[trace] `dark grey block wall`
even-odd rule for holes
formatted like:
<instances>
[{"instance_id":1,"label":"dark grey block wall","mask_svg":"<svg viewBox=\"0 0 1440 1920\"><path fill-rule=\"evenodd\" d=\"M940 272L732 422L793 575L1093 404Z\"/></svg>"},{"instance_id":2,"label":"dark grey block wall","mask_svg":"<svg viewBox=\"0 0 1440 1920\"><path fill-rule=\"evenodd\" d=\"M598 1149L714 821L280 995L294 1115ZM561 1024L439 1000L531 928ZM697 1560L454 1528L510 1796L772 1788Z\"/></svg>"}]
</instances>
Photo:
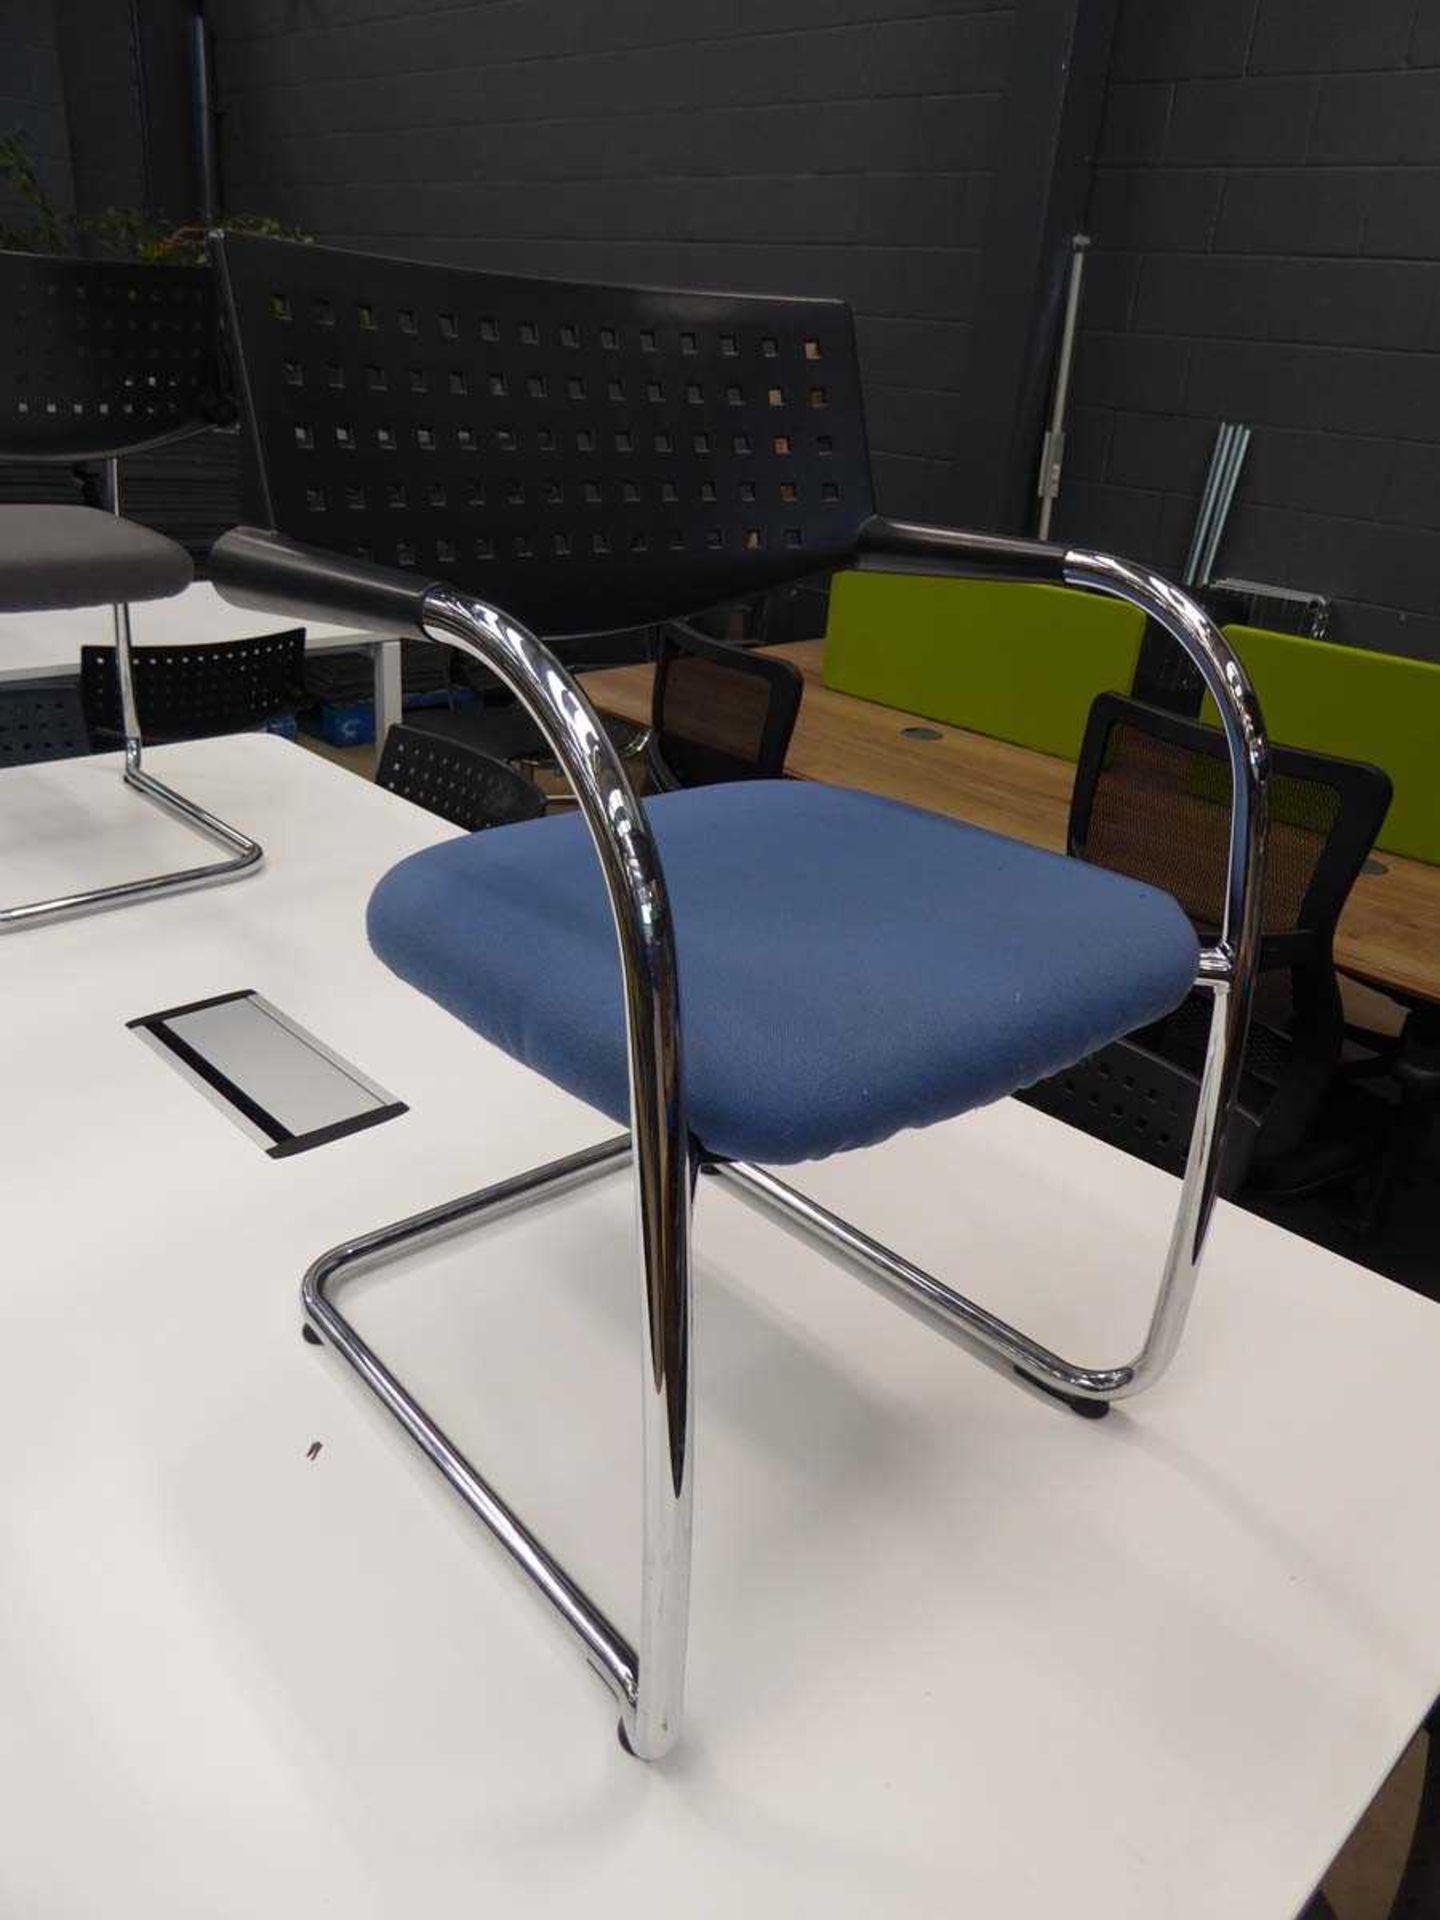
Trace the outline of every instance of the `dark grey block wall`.
<instances>
[{"instance_id":1,"label":"dark grey block wall","mask_svg":"<svg viewBox=\"0 0 1440 1920\"><path fill-rule=\"evenodd\" d=\"M53 202L64 211L73 204L71 153L55 20L52 0L0 0L0 130L24 132L36 161L39 178ZM9 188L0 187L0 224L29 224L31 215Z\"/></svg>"},{"instance_id":2,"label":"dark grey block wall","mask_svg":"<svg viewBox=\"0 0 1440 1920\"><path fill-rule=\"evenodd\" d=\"M1249 421L1256 432L1219 570L1332 594L1338 603L1332 632L1354 643L1440 659L1440 8L1425 0L1122 0L1088 222L1096 240L1059 531L1176 569L1182 564L1218 420Z\"/></svg>"},{"instance_id":3,"label":"dark grey block wall","mask_svg":"<svg viewBox=\"0 0 1440 1920\"><path fill-rule=\"evenodd\" d=\"M408 0L402 15L390 0L212 0L227 204L232 212L272 212L328 242L521 272L846 296L857 312L878 484L887 511L936 516L956 492L965 436L965 381L980 261L1014 38L1010 0L711 0L703 9L654 0L559 6L548 0Z\"/></svg>"}]
</instances>

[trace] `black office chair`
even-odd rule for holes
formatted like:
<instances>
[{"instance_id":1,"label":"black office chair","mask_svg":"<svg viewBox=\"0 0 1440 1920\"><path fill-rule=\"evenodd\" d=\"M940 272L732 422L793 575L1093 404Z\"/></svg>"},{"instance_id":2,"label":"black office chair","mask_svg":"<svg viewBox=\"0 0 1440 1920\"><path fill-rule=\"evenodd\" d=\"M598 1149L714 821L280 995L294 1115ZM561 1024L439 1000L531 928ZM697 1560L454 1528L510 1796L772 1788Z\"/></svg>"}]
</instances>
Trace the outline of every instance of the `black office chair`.
<instances>
[{"instance_id":1,"label":"black office chair","mask_svg":"<svg viewBox=\"0 0 1440 1920\"><path fill-rule=\"evenodd\" d=\"M302 696L304 628L228 642L131 648L131 672L135 709L142 732L153 745L254 730L292 713ZM121 678L115 649L89 645L81 650L81 694L87 725L97 746L126 738Z\"/></svg>"},{"instance_id":2,"label":"black office chair","mask_svg":"<svg viewBox=\"0 0 1440 1920\"><path fill-rule=\"evenodd\" d=\"M400 863L371 896L368 930L379 957L476 1031L629 1129L617 1137L332 1250L307 1274L301 1298L309 1327L349 1363L550 1602L616 1700L628 1749L656 1759L679 1735L688 1609L692 1483L690 1223L694 1183L703 1170L807 1239L818 1240L949 1336L1078 1411L1096 1413L1160 1376L1179 1343L1213 1204L1258 952L1268 753L1245 672L1208 619L1167 582L1109 555L894 521L875 515L851 315L841 303L604 287L502 276L231 237L215 244L247 414L250 495L268 524L226 534L210 558L215 585L236 603L465 647L512 689L538 724L580 802L575 814L449 839ZM1234 822L1219 938L1204 951L1177 903L1119 876L870 795L802 781L747 780L659 794L642 808L582 688L539 637L658 624L860 561L1063 582L1126 599L1163 623L1196 660L1220 708L1234 775ZM1162 1016L1199 980L1210 995L1213 1037L1174 1231L1144 1344L1135 1358L1104 1369L1068 1361L789 1187L771 1168L864 1145L985 1103ZM391 1373L335 1303L334 1290L354 1270L623 1167L636 1177L643 1286L643 1558L637 1639L629 1641Z\"/></svg>"},{"instance_id":3,"label":"black office chair","mask_svg":"<svg viewBox=\"0 0 1440 1920\"><path fill-rule=\"evenodd\" d=\"M804 691L804 678L795 664L707 636L687 622L671 622L663 629L656 662L648 752L655 786L668 789L739 780L781 778Z\"/></svg>"},{"instance_id":4,"label":"black office chair","mask_svg":"<svg viewBox=\"0 0 1440 1920\"><path fill-rule=\"evenodd\" d=\"M1241 1114L1224 1172L1230 1192L1250 1179L1275 1191L1308 1187L1354 1172L1355 1148L1313 1141L1310 1134L1339 1068L1346 1027L1332 953L1336 923L1390 804L1391 782L1379 767L1274 745L1272 752L1270 834L1263 897L1259 975L1239 1097ZM1162 888L1180 901L1205 939L1212 938L1223 916L1229 830L1230 780L1223 737L1215 729L1111 692L1092 705L1076 775L1068 837L1070 854ZM1180 1171L1205 1055L1209 1010L1193 995L1172 1015L1024 1094L1025 1099L1172 1171Z\"/></svg>"},{"instance_id":5,"label":"black office chair","mask_svg":"<svg viewBox=\"0 0 1440 1920\"><path fill-rule=\"evenodd\" d=\"M0 909L0 931L239 877L262 861L262 847L146 772L131 673L129 603L180 594L192 581L192 564L181 546L120 517L119 456L165 446L213 425L218 405L212 277L204 270L0 253L0 306L6 335L0 361L0 460L105 463L110 511L54 504L0 506L0 611L36 612L110 604L113 611L125 784L226 852L219 862Z\"/></svg>"},{"instance_id":6,"label":"black office chair","mask_svg":"<svg viewBox=\"0 0 1440 1920\"><path fill-rule=\"evenodd\" d=\"M85 755L92 751L78 690L72 682L53 686L20 685L0 687L0 767L30 764Z\"/></svg>"},{"instance_id":7,"label":"black office chair","mask_svg":"<svg viewBox=\"0 0 1440 1920\"><path fill-rule=\"evenodd\" d=\"M375 777L377 785L402 796L451 823L471 832L540 817L546 811L546 796L514 769L459 741L450 740L407 726L390 727Z\"/></svg>"}]
</instances>

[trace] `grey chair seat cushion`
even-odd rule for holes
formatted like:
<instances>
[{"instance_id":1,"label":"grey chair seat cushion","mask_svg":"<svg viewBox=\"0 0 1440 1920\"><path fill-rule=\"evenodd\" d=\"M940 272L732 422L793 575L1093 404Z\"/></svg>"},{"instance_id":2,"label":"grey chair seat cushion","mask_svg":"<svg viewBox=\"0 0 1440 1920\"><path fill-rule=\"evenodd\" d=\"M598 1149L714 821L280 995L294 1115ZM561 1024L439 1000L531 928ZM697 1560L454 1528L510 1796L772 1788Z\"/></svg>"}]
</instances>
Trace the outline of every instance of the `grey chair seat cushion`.
<instances>
[{"instance_id":1,"label":"grey chair seat cushion","mask_svg":"<svg viewBox=\"0 0 1440 1920\"><path fill-rule=\"evenodd\" d=\"M40 611L162 599L182 592L193 581L193 564L182 546L149 529L90 507L24 504L0 506L0 612Z\"/></svg>"}]
</instances>

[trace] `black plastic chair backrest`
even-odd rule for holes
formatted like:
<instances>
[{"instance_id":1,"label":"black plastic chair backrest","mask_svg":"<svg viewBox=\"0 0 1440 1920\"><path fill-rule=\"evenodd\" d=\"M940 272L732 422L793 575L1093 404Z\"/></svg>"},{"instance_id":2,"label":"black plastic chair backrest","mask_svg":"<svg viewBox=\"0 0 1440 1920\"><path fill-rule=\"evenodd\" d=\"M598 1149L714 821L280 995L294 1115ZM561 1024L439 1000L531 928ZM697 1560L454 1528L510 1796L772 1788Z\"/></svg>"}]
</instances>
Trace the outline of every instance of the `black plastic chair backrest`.
<instances>
[{"instance_id":1,"label":"black plastic chair backrest","mask_svg":"<svg viewBox=\"0 0 1440 1920\"><path fill-rule=\"evenodd\" d=\"M309 545L437 576L552 636L604 631L682 615L844 562L873 506L851 312L843 303L613 287L507 276L231 235L215 243L250 445L245 504L248 519Z\"/></svg>"},{"instance_id":2,"label":"black plastic chair backrest","mask_svg":"<svg viewBox=\"0 0 1440 1920\"><path fill-rule=\"evenodd\" d=\"M465 743L397 724L388 730L375 782L469 832L535 818L546 811L545 796L526 778L496 759Z\"/></svg>"},{"instance_id":3,"label":"black plastic chair backrest","mask_svg":"<svg viewBox=\"0 0 1440 1920\"><path fill-rule=\"evenodd\" d=\"M792 663L704 635L678 621L663 629L657 658L652 705L650 756L659 783L675 787L781 776L804 690L803 676Z\"/></svg>"},{"instance_id":4,"label":"black plastic chair backrest","mask_svg":"<svg viewBox=\"0 0 1440 1920\"><path fill-rule=\"evenodd\" d=\"M168 442L210 426L220 417L213 276L208 270L0 252L0 459L47 461L98 459Z\"/></svg>"},{"instance_id":5,"label":"black plastic chair backrest","mask_svg":"<svg viewBox=\"0 0 1440 1920\"><path fill-rule=\"evenodd\" d=\"M1108 692L1093 702L1077 768L1069 825L1070 853L1169 891L1203 931L1212 931L1220 925L1229 827L1230 775L1224 740L1218 729ZM1392 789L1387 773L1375 766L1275 744L1271 749L1270 816L1263 895L1262 931L1277 960L1301 953L1303 940L1328 959L1335 924L1389 807Z\"/></svg>"},{"instance_id":6,"label":"black plastic chair backrest","mask_svg":"<svg viewBox=\"0 0 1440 1920\"><path fill-rule=\"evenodd\" d=\"M0 766L21 765L88 754L91 749L78 689L72 682L59 686L17 686L0 688Z\"/></svg>"},{"instance_id":7,"label":"black plastic chair backrest","mask_svg":"<svg viewBox=\"0 0 1440 1920\"><path fill-rule=\"evenodd\" d=\"M143 737L149 741L180 740L250 730L294 708L302 694L304 628L254 638L189 646L133 647L131 655L137 709ZM81 650L81 692L87 722L94 738L122 738L122 717L114 649L88 645Z\"/></svg>"}]
</instances>

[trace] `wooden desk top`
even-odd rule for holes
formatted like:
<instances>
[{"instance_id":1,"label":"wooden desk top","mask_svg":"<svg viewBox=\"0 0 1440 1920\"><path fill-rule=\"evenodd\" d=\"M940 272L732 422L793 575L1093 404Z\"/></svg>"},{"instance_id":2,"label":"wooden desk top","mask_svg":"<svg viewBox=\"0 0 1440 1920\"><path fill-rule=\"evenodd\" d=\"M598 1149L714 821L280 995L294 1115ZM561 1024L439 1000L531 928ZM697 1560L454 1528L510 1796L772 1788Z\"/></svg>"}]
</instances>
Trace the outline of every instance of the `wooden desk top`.
<instances>
[{"instance_id":1,"label":"wooden desk top","mask_svg":"<svg viewBox=\"0 0 1440 1920\"><path fill-rule=\"evenodd\" d=\"M806 679L805 694L788 760L789 771L802 777L857 787L948 814L1048 849L1063 850L1075 768L1065 761L833 691L821 681L822 641L780 645L773 652L798 664ZM1377 857L1385 872L1361 874L1336 933L1336 961L1344 970L1380 987L1440 1001L1440 868L1382 853ZM649 719L651 670L646 666L587 673L584 684L592 700L608 712L641 722ZM933 739L908 737L911 726L939 734Z\"/></svg>"}]
</instances>

